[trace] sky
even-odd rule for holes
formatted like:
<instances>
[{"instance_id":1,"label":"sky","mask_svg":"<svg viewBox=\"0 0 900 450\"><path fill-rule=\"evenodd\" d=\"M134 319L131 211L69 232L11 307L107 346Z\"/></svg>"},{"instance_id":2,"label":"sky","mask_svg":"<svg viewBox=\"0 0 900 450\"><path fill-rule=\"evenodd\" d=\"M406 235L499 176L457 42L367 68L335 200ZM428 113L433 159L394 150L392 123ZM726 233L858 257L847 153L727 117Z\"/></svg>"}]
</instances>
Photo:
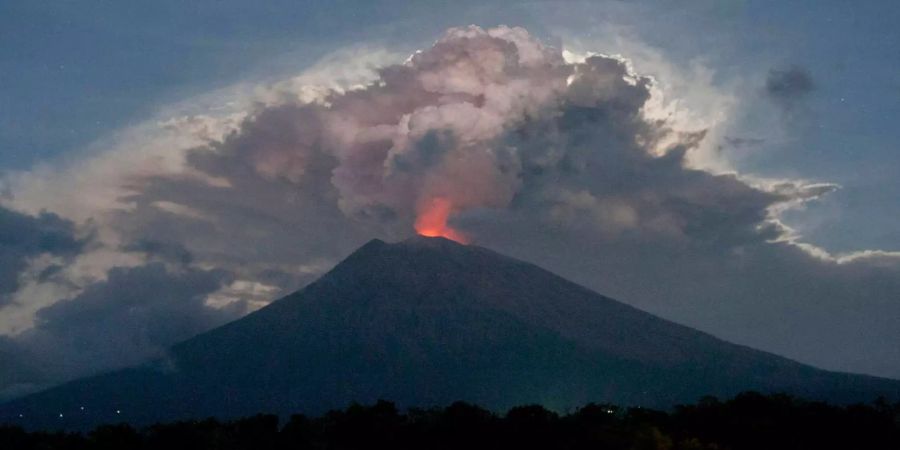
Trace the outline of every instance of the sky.
<instances>
[{"instance_id":1,"label":"sky","mask_svg":"<svg viewBox=\"0 0 900 450\"><path fill-rule=\"evenodd\" d=\"M0 8L0 396L16 396L69 379L160 357L171 344L245 314L310 282L369 238L400 240L416 231L448 235L531 261L634 306L730 340L829 369L900 378L900 150L900 129L893 124L900 110L900 5L887 1L862 2L704 1L491 2L307 1L162 1L150 3L99 1L40 2L8 0Z\"/></svg>"}]
</instances>

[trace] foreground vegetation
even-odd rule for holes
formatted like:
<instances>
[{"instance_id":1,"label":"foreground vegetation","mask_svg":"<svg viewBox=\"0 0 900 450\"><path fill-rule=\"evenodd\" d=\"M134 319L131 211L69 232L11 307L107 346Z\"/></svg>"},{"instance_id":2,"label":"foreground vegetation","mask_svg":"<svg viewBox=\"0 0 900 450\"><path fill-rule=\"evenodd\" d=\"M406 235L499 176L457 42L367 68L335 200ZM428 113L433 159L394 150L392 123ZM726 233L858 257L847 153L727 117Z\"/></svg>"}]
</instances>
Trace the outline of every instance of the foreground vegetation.
<instances>
[{"instance_id":1,"label":"foreground vegetation","mask_svg":"<svg viewBox=\"0 0 900 450\"><path fill-rule=\"evenodd\" d=\"M382 401L370 406L355 405L314 419L297 414L281 425L275 415L261 415L225 422L212 419L155 425L140 429L123 424L101 426L86 434L68 433L27 432L16 426L0 426L0 448L7 450L34 449L320 449L670 449L900 449L900 404L890 405L881 400L873 404L842 407L796 399L788 396L747 393L725 402L710 398L666 412L637 408L621 409L615 406L591 404L563 416L535 405L513 408L504 415L498 415L470 404L457 403L442 409L412 409L402 414L392 403Z\"/></svg>"}]
</instances>

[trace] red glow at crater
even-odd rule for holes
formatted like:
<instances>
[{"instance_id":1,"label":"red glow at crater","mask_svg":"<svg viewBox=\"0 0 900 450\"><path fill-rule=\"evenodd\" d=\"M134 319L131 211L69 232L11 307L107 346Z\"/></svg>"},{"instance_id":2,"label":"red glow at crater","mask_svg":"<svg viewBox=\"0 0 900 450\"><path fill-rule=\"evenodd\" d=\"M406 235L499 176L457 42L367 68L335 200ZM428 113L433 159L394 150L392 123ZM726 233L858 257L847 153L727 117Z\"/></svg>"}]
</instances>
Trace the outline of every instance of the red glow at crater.
<instances>
[{"instance_id":1,"label":"red glow at crater","mask_svg":"<svg viewBox=\"0 0 900 450\"><path fill-rule=\"evenodd\" d=\"M415 223L415 228L418 234L430 237L443 237L461 243L465 244L469 242L468 238L463 234L449 226L447 223L450 215L453 211L453 206L449 200L440 197L436 197L427 202L420 210Z\"/></svg>"}]
</instances>

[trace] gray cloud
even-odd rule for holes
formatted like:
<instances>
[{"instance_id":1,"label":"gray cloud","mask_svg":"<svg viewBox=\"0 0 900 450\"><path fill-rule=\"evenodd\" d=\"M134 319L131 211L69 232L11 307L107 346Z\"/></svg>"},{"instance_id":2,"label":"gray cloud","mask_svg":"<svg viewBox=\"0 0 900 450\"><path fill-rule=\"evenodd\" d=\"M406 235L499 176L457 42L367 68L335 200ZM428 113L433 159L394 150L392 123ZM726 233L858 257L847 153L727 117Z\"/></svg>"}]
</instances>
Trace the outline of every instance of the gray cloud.
<instances>
[{"instance_id":1,"label":"gray cloud","mask_svg":"<svg viewBox=\"0 0 900 450\"><path fill-rule=\"evenodd\" d=\"M804 98L808 95L816 88L811 74L804 68L796 66L784 69L771 69L766 80L765 89L770 98L784 105L790 105Z\"/></svg>"},{"instance_id":2,"label":"gray cloud","mask_svg":"<svg viewBox=\"0 0 900 450\"><path fill-rule=\"evenodd\" d=\"M0 350L11 368L0 371L0 394L9 395L49 383L89 374L102 370L135 364L163 355L166 348L174 343L238 317L246 312L245 305L239 302L224 308L215 308L205 305L206 297L232 280L232 275L224 271L191 269L172 271L159 262L130 268L118 267L110 270L106 280L92 284L75 297L62 300L37 312L35 327L17 336L0 340Z\"/></svg>"},{"instance_id":3,"label":"gray cloud","mask_svg":"<svg viewBox=\"0 0 900 450\"><path fill-rule=\"evenodd\" d=\"M75 227L73 223L47 211L34 216L17 212L0 206L0 307L11 301L10 295L16 292L20 286L19 277L28 264L29 259L44 254L68 258L79 253L85 242L75 236Z\"/></svg>"},{"instance_id":4,"label":"gray cloud","mask_svg":"<svg viewBox=\"0 0 900 450\"><path fill-rule=\"evenodd\" d=\"M187 265L191 263L194 258L191 254L181 243L169 241L158 241L145 238L141 238L127 245L123 246L122 250L128 252L138 252L143 253L150 258L182 265Z\"/></svg>"}]
</instances>

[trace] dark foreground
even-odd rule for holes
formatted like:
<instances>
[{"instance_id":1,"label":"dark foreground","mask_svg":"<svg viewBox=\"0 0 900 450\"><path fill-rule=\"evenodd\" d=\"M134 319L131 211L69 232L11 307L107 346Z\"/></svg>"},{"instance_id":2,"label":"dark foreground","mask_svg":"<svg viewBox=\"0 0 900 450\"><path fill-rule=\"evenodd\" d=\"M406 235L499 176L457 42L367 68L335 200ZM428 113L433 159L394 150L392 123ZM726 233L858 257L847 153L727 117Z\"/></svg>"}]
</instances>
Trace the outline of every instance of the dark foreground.
<instances>
[{"instance_id":1,"label":"dark foreground","mask_svg":"<svg viewBox=\"0 0 900 450\"><path fill-rule=\"evenodd\" d=\"M0 426L0 448L7 450L34 449L379 449L666 449L900 449L900 403L892 405L879 401L871 405L834 406L825 403L804 401L787 396L746 393L724 402L709 397L694 405L680 406L669 412L638 408L622 409L612 405L591 404L563 416L536 405L516 407L501 416L470 404L456 403L442 409L413 409L401 414L391 402L381 401L371 406L356 405L315 418L295 415L282 425L275 415L261 415L225 422L212 419L159 424L137 429L125 424L101 426L86 434L57 432L27 432L17 426Z\"/></svg>"}]
</instances>

